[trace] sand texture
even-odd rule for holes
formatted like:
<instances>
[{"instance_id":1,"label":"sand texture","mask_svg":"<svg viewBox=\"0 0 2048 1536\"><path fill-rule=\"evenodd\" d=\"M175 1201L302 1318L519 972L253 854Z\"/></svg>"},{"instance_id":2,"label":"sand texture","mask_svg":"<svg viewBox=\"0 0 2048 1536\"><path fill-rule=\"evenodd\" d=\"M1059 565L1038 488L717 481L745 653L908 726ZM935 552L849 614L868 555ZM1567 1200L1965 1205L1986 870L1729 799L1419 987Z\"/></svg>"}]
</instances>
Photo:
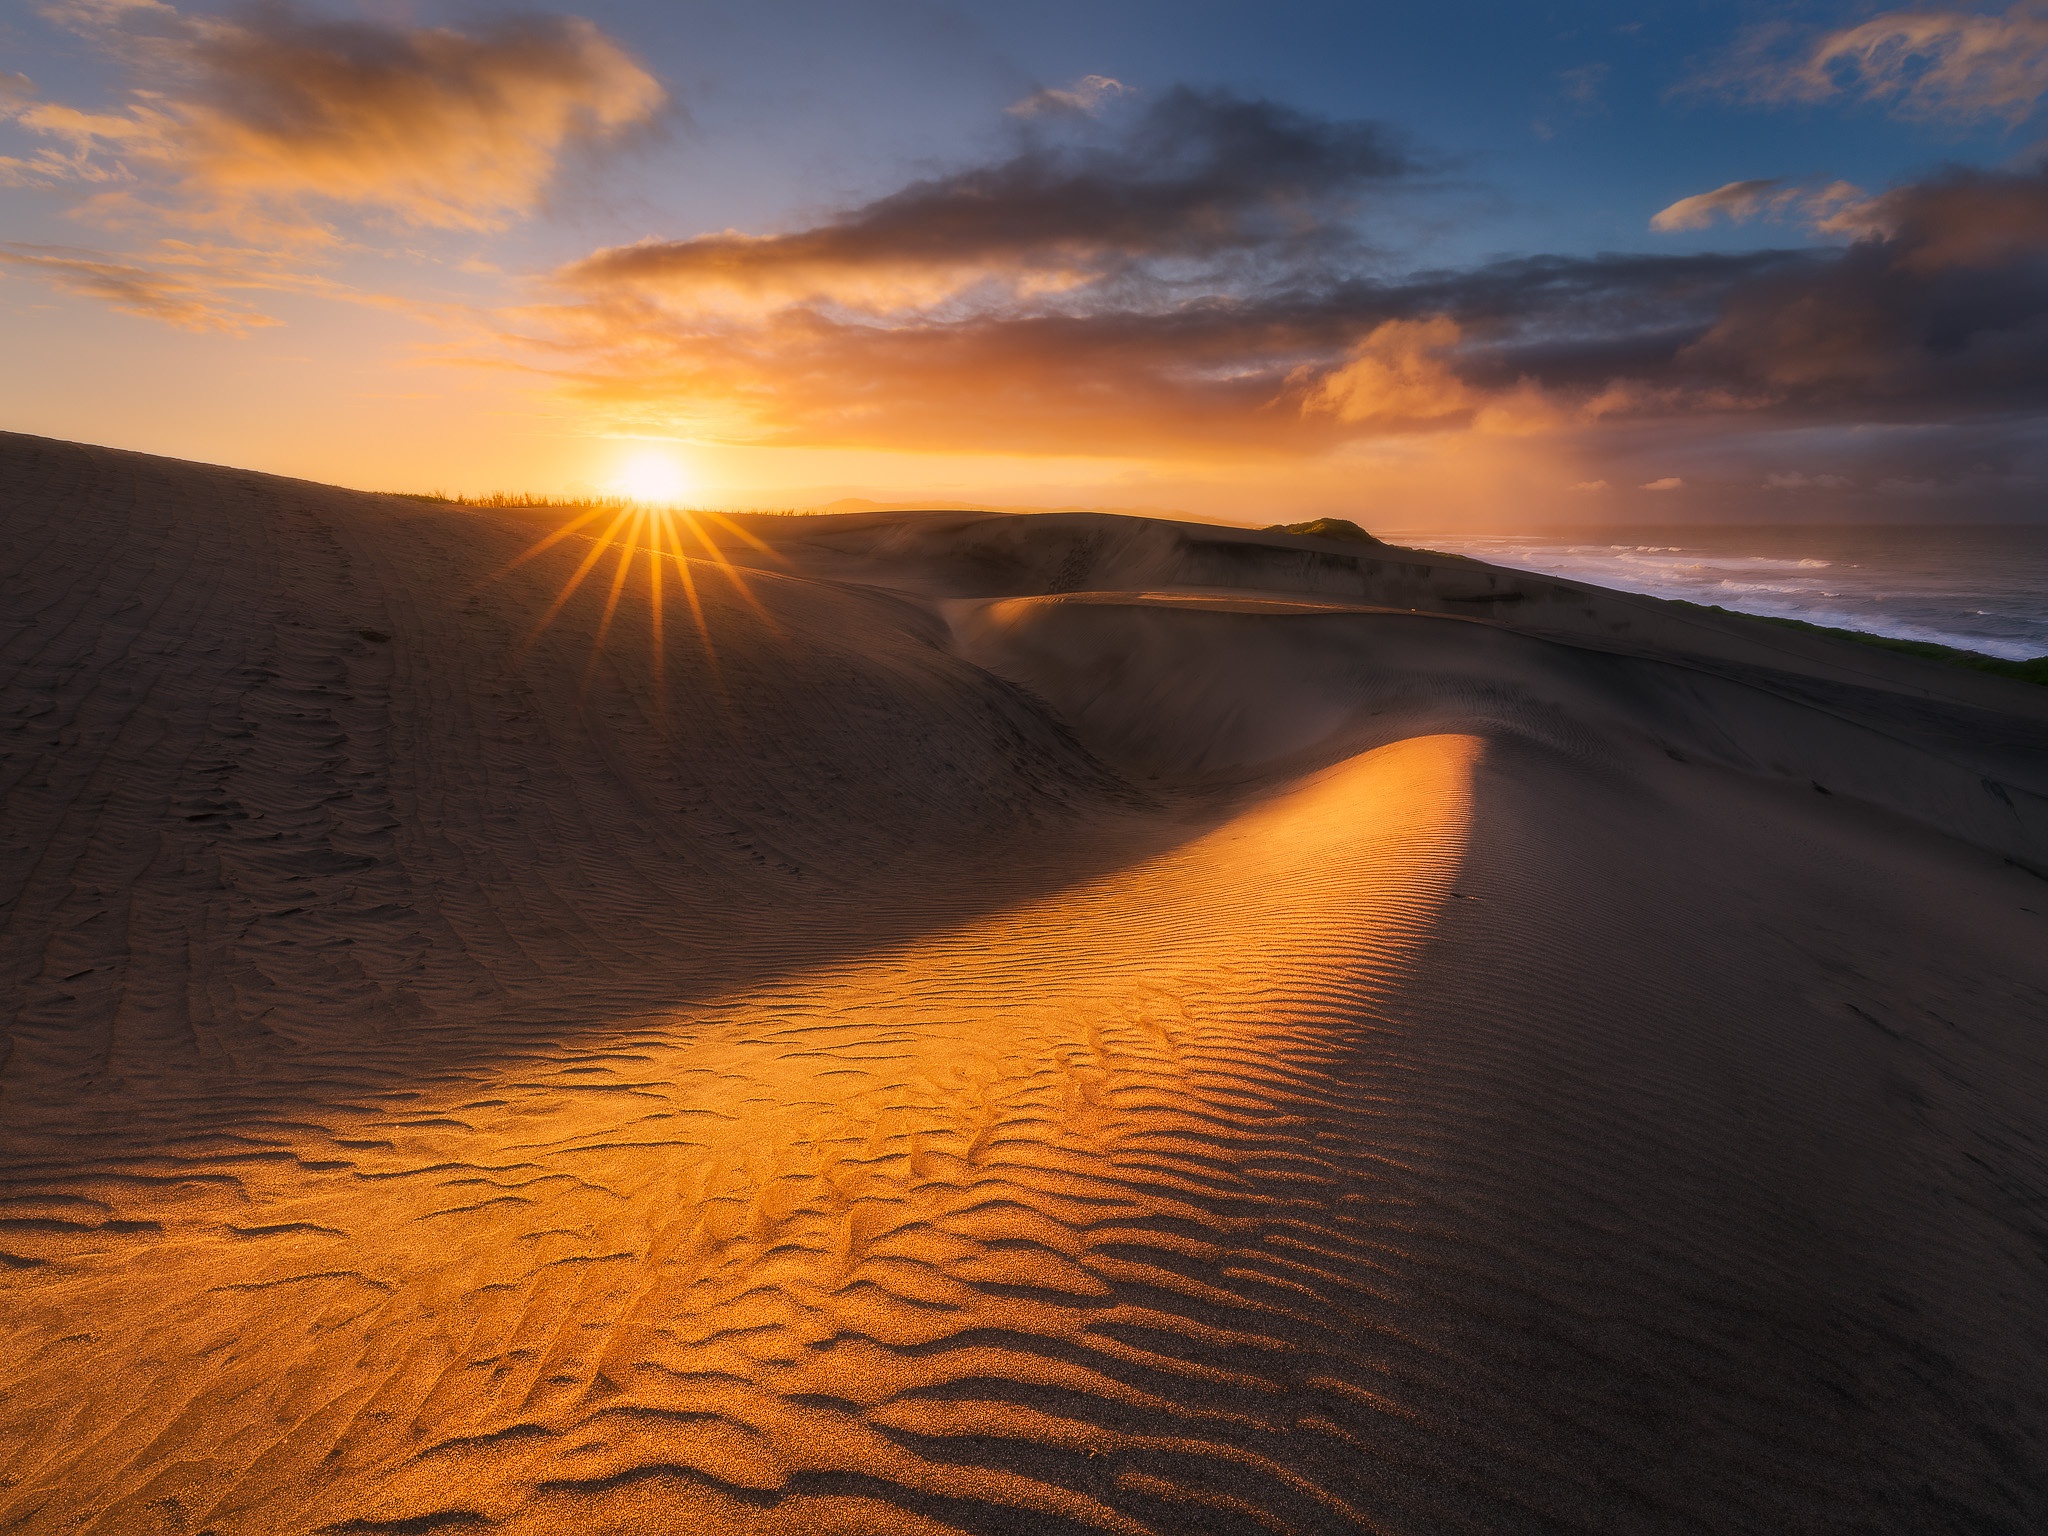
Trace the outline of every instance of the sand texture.
<instances>
[{"instance_id":1,"label":"sand texture","mask_svg":"<svg viewBox=\"0 0 2048 1536\"><path fill-rule=\"evenodd\" d=\"M0 438L0 1001L0 1531L29 1533L1706 1532L2043 1532L2048 1520L2048 690L1423 552L1123 517L874 514L558 537L565 514L465 510L12 435Z\"/></svg>"}]
</instances>

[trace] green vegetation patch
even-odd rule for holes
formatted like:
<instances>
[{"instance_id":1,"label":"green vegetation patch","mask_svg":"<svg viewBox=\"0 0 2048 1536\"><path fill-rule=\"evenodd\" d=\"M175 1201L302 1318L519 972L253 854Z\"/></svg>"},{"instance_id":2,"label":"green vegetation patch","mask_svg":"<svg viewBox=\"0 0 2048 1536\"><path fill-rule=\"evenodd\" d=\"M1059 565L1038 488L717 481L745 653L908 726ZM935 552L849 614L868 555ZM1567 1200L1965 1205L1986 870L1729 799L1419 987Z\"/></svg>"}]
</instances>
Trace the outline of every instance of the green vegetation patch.
<instances>
[{"instance_id":1,"label":"green vegetation patch","mask_svg":"<svg viewBox=\"0 0 2048 1536\"><path fill-rule=\"evenodd\" d=\"M1269 525L1259 531L1278 532L1331 539L1345 540L1378 546L1383 545L1381 541L1350 520L1333 518L1321 518L1311 521L1291 524Z\"/></svg>"},{"instance_id":2,"label":"green vegetation patch","mask_svg":"<svg viewBox=\"0 0 2048 1536\"><path fill-rule=\"evenodd\" d=\"M720 513L707 509L645 502L619 495L576 496L525 492L497 491L478 495L450 494L439 491L422 492L400 491L379 493L411 501L440 505L483 508L589 510L638 510L646 508L693 514L704 513L716 517L792 517L821 515L817 509L777 508Z\"/></svg>"},{"instance_id":3,"label":"green vegetation patch","mask_svg":"<svg viewBox=\"0 0 2048 1536\"><path fill-rule=\"evenodd\" d=\"M1676 606L1731 615L1762 623L1834 637L1886 650L1965 667L2048 687L2048 656L2015 661L1935 643L1899 639L1848 629L1825 626L1794 619L1744 613L1714 605L1701 605L1675 599Z\"/></svg>"},{"instance_id":4,"label":"green vegetation patch","mask_svg":"<svg viewBox=\"0 0 2048 1536\"><path fill-rule=\"evenodd\" d=\"M386 492L398 498L433 504L485 508L569 509L575 510L608 509L623 510L641 505L629 498L616 496L567 496L501 491L472 496L434 492Z\"/></svg>"}]
</instances>

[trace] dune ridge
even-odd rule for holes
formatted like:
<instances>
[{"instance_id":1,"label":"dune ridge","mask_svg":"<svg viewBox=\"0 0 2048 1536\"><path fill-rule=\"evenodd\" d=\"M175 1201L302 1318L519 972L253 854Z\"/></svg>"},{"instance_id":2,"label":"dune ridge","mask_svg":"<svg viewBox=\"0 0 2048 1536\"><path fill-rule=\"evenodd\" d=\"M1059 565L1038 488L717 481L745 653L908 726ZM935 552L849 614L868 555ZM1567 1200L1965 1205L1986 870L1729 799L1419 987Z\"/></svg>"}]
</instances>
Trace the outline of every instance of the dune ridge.
<instances>
[{"instance_id":1,"label":"dune ridge","mask_svg":"<svg viewBox=\"0 0 2048 1536\"><path fill-rule=\"evenodd\" d=\"M659 646L647 587L596 573L536 629L593 546L574 535L515 565L550 526L542 513L438 507L113 451L0 436L5 1050L0 1100L0 1530L43 1531L2029 1531L2048 1524L2048 709L2023 685L1412 550L1103 515L876 514L741 521L667 561Z\"/></svg>"}]
</instances>

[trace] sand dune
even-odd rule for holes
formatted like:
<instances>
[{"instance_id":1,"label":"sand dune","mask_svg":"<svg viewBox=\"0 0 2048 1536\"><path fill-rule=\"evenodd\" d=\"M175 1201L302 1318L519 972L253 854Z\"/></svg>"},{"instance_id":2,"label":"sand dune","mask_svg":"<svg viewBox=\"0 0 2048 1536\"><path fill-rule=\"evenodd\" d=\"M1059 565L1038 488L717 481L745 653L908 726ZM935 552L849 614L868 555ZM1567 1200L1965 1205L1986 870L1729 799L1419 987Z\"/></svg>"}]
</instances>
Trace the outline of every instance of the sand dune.
<instances>
[{"instance_id":1,"label":"sand dune","mask_svg":"<svg viewBox=\"0 0 2048 1536\"><path fill-rule=\"evenodd\" d=\"M2048 1520L2048 706L2026 685L1423 552L1131 518L928 513L744 520L662 556L660 599L580 530L516 565L561 516L442 507L30 438L0 436L0 713L5 713L0 954L0 1530L30 1532L2039 1532Z\"/></svg>"}]
</instances>

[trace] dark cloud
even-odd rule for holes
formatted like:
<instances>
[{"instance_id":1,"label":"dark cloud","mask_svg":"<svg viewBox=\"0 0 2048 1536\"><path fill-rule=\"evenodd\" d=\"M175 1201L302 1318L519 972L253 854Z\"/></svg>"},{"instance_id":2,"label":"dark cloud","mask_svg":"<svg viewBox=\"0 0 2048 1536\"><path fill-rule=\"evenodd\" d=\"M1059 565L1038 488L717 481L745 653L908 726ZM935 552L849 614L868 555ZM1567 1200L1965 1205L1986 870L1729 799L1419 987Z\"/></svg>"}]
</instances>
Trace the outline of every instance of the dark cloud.
<instances>
[{"instance_id":1,"label":"dark cloud","mask_svg":"<svg viewBox=\"0 0 2048 1536\"><path fill-rule=\"evenodd\" d=\"M1121 127L1083 125L1079 138L1031 139L1000 161L917 183L803 231L759 238L736 233L603 251L559 274L568 299L538 316L556 367L583 393L627 413L717 435L783 443L1141 453L1314 452L1357 437L1426 431L1596 432L1639 420L1765 424L1960 421L2048 408L2048 172L1955 171L1872 197L1833 185L1797 205L1841 244L1732 254L1531 257L1390 278L1373 258L1370 222L1386 195L1419 183L1414 161L1378 126L1325 122L1263 102L1181 90Z\"/></svg>"},{"instance_id":2,"label":"dark cloud","mask_svg":"<svg viewBox=\"0 0 2048 1536\"><path fill-rule=\"evenodd\" d=\"M1256 253L1269 275L1354 247L1351 222L1368 192L1410 181L1418 168L1395 134L1378 123L1325 121L1270 102L1183 87L1130 114L1112 131L1087 120L1024 124L1016 152L994 162L919 182L812 228L770 238L727 233L676 241L653 241L600 252L563 273L565 283L592 289L629 286L672 305L696 306L738 298L780 304L813 298L877 312L922 308L978 287L1011 297L1062 294L1141 271L1153 283L1185 285L1211 276L1217 259ZM1169 271L1172 262L1195 263L1201 271Z\"/></svg>"},{"instance_id":3,"label":"dark cloud","mask_svg":"<svg viewBox=\"0 0 2048 1536\"><path fill-rule=\"evenodd\" d=\"M1923 277L1951 270L1987 270L2027 264L2048 250L2048 163L2027 172L1990 172L1958 167L1930 180L1903 186L1838 211L1821 227L1885 243L1900 263Z\"/></svg>"},{"instance_id":4,"label":"dark cloud","mask_svg":"<svg viewBox=\"0 0 2048 1536\"><path fill-rule=\"evenodd\" d=\"M1862 233L1851 245L1731 291L1713 327L1674 358L1674 368L1758 388L1780 410L1844 417L1955 419L1973 414L2039 409L2048 396L2048 171L2009 173L1959 170L1867 200L1838 219Z\"/></svg>"}]
</instances>

